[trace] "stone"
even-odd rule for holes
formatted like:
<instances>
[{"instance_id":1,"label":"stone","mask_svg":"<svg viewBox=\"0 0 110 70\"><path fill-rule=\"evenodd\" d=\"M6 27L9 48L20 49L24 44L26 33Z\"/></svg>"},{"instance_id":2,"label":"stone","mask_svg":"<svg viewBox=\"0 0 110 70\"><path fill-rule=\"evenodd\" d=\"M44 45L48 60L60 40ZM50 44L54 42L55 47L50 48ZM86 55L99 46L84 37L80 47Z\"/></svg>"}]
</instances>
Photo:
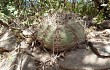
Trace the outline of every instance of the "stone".
<instances>
[{"instance_id":1,"label":"stone","mask_svg":"<svg viewBox=\"0 0 110 70\"><path fill-rule=\"evenodd\" d=\"M59 65L62 69L69 70L95 70L93 69L98 70L102 70L100 69L106 70L110 69L110 58L100 58L90 51L88 51L84 49L79 49L75 51L72 51L66 54L64 61L59 61Z\"/></svg>"},{"instance_id":2,"label":"stone","mask_svg":"<svg viewBox=\"0 0 110 70\"><path fill-rule=\"evenodd\" d=\"M12 30L6 30L0 37L0 48L6 50L10 51L14 49L16 46L17 45L15 36L14 35L11 31Z\"/></svg>"}]
</instances>

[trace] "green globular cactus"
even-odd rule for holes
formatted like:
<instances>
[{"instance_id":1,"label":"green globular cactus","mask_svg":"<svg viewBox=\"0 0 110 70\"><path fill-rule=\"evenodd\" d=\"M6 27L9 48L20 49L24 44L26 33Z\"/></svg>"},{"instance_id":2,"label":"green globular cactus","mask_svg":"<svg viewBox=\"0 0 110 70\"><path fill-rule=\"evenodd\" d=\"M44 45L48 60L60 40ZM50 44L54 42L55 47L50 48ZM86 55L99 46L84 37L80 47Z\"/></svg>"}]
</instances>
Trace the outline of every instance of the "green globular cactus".
<instances>
[{"instance_id":1,"label":"green globular cactus","mask_svg":"<svg viewBox=\"0 0 110 70\"><path fill-rule=\"evenodd\" d=\"M36 24L38 33L37 34L37 39L41 42L42 46L48 49L52 49L51 50L56 52L56 51L58 52L66 50L71 48L72 47L76 47L78 43L79 43L85 40L84 28L83 28L82 24L85 23L81 20L82 19L73 13L61 12L55 12L51 14L48 14L48 15L41 18L40 17L39 23Z\"/></svg>"}]
</instances>

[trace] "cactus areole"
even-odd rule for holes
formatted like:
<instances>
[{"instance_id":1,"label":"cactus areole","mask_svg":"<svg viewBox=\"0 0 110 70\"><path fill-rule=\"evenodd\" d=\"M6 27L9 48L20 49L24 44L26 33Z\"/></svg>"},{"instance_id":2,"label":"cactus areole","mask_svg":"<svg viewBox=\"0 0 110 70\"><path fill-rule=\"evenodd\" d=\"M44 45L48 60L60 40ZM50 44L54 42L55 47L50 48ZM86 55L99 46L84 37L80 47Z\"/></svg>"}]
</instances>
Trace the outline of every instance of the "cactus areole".
<instances>
[{"instance_id":1,"label":"cactus areole","mask_svg":"<svg viewBox=\"0 0 110 70\"><path fill-rule=\"evenodd\" d=\"M83 22L80 17L79 17L73 13L61 12L56 12L50 15L49 13L48 15L44 17L39 20L39 23L35 24L37 25L38 34L37 32L37 39L42 42L42 46L46 48L56 52L57 50L57 52L66 50L71 48L72 47L76 47L76 43L77 44L80 42L85 40L85 36L83 26L82 27Z\"/></svg>"}]
</instances>

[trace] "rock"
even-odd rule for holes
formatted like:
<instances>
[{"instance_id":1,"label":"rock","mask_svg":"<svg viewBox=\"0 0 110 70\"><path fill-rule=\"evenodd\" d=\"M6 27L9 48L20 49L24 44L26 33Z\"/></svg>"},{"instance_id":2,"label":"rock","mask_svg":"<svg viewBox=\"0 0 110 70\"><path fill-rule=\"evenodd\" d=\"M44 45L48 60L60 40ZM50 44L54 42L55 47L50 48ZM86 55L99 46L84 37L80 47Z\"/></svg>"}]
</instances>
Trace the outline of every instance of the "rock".
<instances>
[{"instance_id":1,"label":"rock","mask_svg":"<svg viewBox=\"0 0 110 70\"><path fill-rule=\"evenodd\" d=\"M22 33L23 35L27 36L31 36L35 31L33 27L31 25L30 27L23 30Z\"/></svg>"},{"instance_id":2,"label":"rock","mask_svg":"<svg viewBox=\"0 0 110 70\"><path fill-rule=\"evenodd\" d=\"M1 61L3 62L0 63L0 70L22 70L20 69L25 70L36 70L36 67L34 63L34 60L32 60L31 56L26 54L20 53L22 54L19 54L14 51L9 54L11 55L7 55L9 56Z\"/></svg>"},{"instance_id":3,"label":"rock","mask_svg":"<svg viewBox=\"0 0 110 70\"><path fill-rule=\"evenodd\" d=\"M13 34L11 31L12 30L6 30L0 37L0 48L6 50L10 51L14 49L16 46L17 45L15 36Z\"/></svg>"},{"instance_id":4,"label":"rock","mask_svg":"<svg viewBox=\"0 0 110 70\"><path fill-rule=\"evenodd\" d=\"M107 58L103 59L105 58L100 58L93 53L84 49L79 49L75 51L72 51L66 54L64 61L59 61L59 63L60 67L66 70L76 70L74 69L79 70L92 70L96 69L97 70L102 70L100 69L106 70L110 69L110 58Z\"/></svg>"},{"instance_id":5,"label":"rock","mask_svg":"<svg viewBox=\"0 0 110 70\"><path fill-rule=\"evenodd\" d=\"M21 44L20 48L25 48L23 49L29 48L29 44L24 41L22 41L21 43L20 41L20 46Z\"/></svg>"},{"instance_id":6,"label":"rock","mask_svg":"<svg viewBox=\"0 0 110 70\"><path fill-rule=\"evenodd\" d=\"M96 26L98 27L98 28L103 30L104 29L110 29L110 20L105 20Z\"/></svg>"}]
</instances>

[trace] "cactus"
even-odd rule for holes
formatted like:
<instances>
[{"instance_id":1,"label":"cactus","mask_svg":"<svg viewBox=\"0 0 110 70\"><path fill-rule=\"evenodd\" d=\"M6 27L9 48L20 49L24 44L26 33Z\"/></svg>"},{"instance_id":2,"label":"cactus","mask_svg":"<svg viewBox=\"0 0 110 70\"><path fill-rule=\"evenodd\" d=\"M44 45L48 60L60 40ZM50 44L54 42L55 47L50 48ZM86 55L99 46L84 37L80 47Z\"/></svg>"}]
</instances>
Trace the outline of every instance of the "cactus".
<instances>
[{"instance_id":1,"label":"cactus","mask_svg":"<svg viewBox=\"0 0 110 70\"><path fill-rule=\"evenodd\" d=\"M66 50L71 48L72 47L76 47L76 45L80 42L84 41L85 39L84 29L82 25L84 22L81 20L82 19L73 13L61 12L55 12L51 14L47 14L49 15L42 17L44 18L40 18L39 23L36 24L38 32L37 35L37 39L41 42L42 46L48 49L52 49L51 50L56 52L57 50L57 52Z\"/></svg>"}]
</instances>

